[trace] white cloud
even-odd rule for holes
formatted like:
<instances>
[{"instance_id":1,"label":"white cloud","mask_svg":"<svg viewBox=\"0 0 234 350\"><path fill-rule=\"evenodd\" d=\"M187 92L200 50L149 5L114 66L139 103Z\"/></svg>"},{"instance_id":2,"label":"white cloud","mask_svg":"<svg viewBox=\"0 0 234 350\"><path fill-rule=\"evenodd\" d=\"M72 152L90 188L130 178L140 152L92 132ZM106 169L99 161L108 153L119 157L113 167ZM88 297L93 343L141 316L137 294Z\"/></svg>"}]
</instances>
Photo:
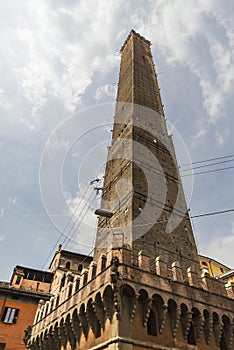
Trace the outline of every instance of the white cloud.
<instances>
[{"instance_id":1,"label":"white cloud","mask_svg":"<svg viewBox=\"0 0 234 350\"><path fill-rule=\"evenodd\" d=\"M3 217L5 210L4 208L0 208L0 218Z\"/></svg>"},{"instance_id":2,"label":"white cloud","mask_svg":"<svg viewBox=\"0 0 234 350\"><path fill-rule=\"evenodd\" d=\"M215 133L215 139L218 145L223 146L225 142L225 141L229 135L229 131L228 130L224 130L222 133L220 130L217 130Z\"/></svg>"},{"instance_id":3,"label":"white cloud","mask_svg":"<svg viewBox=\"0 0 234 350\"><path fill-rule=\"evenodd\" d=\"M96 89L96 92L95 97L97 101L101 100L105 97L110 97L115 98L117 90L117 86L116 85L106 84L102 86L101 86Z\"/></svg>"},{"instance_id":4,"label":"white cloud","mask_svg":"<svg viewBox=\"0 0 234 350\"><path fill-rule=\"evenodd\" d=\"M193 142L194 144L198 141L200 141L198 140L206 134L206 130L203 128L201 128L193 138Z\"/></svg>"},{"instance_id":5,"label":"white cloud","mask_svg":"<svg viewBox=\"0 0 234 350\"><path fill-rule=\"evenodd\" d=\"M71 242L74 246L74 240L77 244L77 245L81 250L86 248L86 250L89 251L93 244L93 239L96 233L96 222L97 218L94 214L95 202L95 195L92 187L89 191L82 194L78 194L72 198L71 194L66 193L67 200L66 201L69 208L69 213L66 228L63 233L69 237L63 242L67 245L70 240L71 237Z\"/></svg>"},{"instance_id":6,"label":"white cloud","mask_svg":"<svg viewBox=\"0 0 234 350\"><path fill-rule=\"evenodd\" d=\"M225 264L231 268L233 268L233 257L234 237L234 226L233 224L232 234L228 235L224 235L217 237L213 240L211 241L208 247L208 255Z\"/></svg>"},{"instance_id":7,"label":"white cloud","mask_svg":"<svg viewBox=\"0 0 234 350\"><path fill-rule=\"evenodd\" d=\"M12 204L17 204L15 203L19 200L18 199L15 195L14 197L10 197L8 198L8 202Z\"/></svg>"},{"instance_id":8,"label":"white cloud","mask_svg":"<svg viewBox=\"0 0 234 350\"><path fill-rule=\"evenodd\" d=\"M0 242L4 242L2 241L6 240L7 236L6 238L6 235L0 235Z\"/></svg>"},{"instance_id":9,"label":"white cloud","mask_svg":"<svg viewBox=\"0 0 234 350\"><path fill-rule=\"evenodd\" d=\"M203 106L211 122L215 122L222 117L223 107L227 96L231 95L234 85L234 66L232 61L234 46L234 30L230 13L225 12L225 4L213 0L208 2L200 1L193 2L189 1L184 2L182 8L179 1L164 0L157 3L151 1L151 15L149 18L150 25L146 23L145 31L149 33L149 37L160 45L170 63L180 63L188 66L191 71L198 77L204 101ZM157 31L155 28L155 23L157 23Z\"/></svg>"},{"instance_id":10,"label":"white cloud","mask_svg":"<svg viewBox=\"0 0 234 350\"><path fill-rule=\"evenodd\" d=\"M12 108L12 104L7 99L4 95L5 93L3 89L1 87L0 90L0 108L4 108L8 110Z\"/></svg>"},{"instance_id":11,"label":"white cloud","mask_svg":"<svg viewBox=\"0 0 234 350\"><path fill-rule=\"evenodd\" d=\"M26 27L22 26L18 27L17 32L18 37L25 50L26 60L22 67L17 67L16 71L18 76L18 81L23 90L25 98L33 104L33 114L36 115L37 111L45 104L50 94L58 98L62 99L65 106L70 112L74 112L75 109L80 102L81 96L92 81L92 77L95 71L101 71L106 73L108 69L111 69L120 59L113 54L113 48L111 48L111 31L113 17L121 8L121 1L117 3L101 1L98 3L92 1L88 3L84 0L77 3L73 8L70 3L60 3L56 8L46 1L41 1L39 6L37 2L32 0L27 6L25 10L28 16L28 23ZM90 8L93 4L95 11L91 17Z\"/></svg>"}]
</instances>

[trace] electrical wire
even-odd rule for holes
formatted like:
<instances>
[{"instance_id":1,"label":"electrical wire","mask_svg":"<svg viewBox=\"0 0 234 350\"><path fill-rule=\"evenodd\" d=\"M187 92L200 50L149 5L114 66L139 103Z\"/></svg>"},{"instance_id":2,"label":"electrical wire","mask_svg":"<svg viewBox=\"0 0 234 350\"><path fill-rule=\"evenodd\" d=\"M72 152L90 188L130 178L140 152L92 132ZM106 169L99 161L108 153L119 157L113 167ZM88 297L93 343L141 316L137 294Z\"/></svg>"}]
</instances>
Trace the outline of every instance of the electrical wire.
<instances>
[{"instance_id":1,"label":"electrical wire","mask_svg":"<svg viewBox=\"0 0 234 350\"><path fill-rule=\"evenodd\" d=\"M234 169L234 166L229 166L231 167L227 167L216 169L210 170L198 172L193 173L189 174L185 174L181 175L181 177L185 177L190 176L197 175L210 173L222 171L232 169Z\"/></svg>"},{"instance_id":2,"label":"electrical wire","mask_svg":"<svg viewBox=\"0 0 234 350\"><path fill-rule=\"evenodd\" d=\"M75 226L79 220L79 216L78 215L70 228L66 234L64 234L62 235L66 237L64 239L61 243L63 246L67 238L69 238L69 235L72 231ZM91 192L87 200L85 200L85 202L79 214L80 215L82 214L87 205L87 204L93 195L95 193Z\"/></svg>"},{"instance_id":3,"label":"electrical wire","mask_svg":"<svg viewBox=\"0 0 234 350\"><path fill-rule=\"evenodd\" d=\"M85 197L90 187L91 183L87 186L87 187L84 194L83 195L80 200L77 204L77 205L68 221L65 226L63 230L57 240L50 252L46 259L45 260L41 267L41 269L43 269L51 256L52 255L54 251L57 247L61 239L64 235L64 232L69 225L72 219L75 214L76 211L78 210L79 206L82 202L82 201Z\"/></svg>"},{"instance_id":4,"label":"electrical wire","mask_svg":"<svg viewBox=\"0 0 234 350\"><path fill-rule=\"evenodd\" d=\"M212 212L202 214L196 215L191 216L191 218L198 218L202 217L209 216L217 215L227 213L234 212L234 208L230 208L232 209L223 210Z\"/></svg>"},{"instance_id":5,"label":"electrical wire","mask_svg":"<svg viewBox=\"0 0 234 350\"><path fill-rule=\"evenodd\" d=\"M224 159L234 157L234 154L230 155L228 155L217 157L212 158L199 161L195 161L190 163L185 163L179 166L181 167L193 164L197 164L201 163L208 162L215 160Z\"/></svg>"},{"instance_id":6,"label":"electrical wire","mask_svg":"<svg viewBox=\"0 0 234 350\"><path fill-rule=\"evenodd\" d=\"M192 171L192 170L201 168L213 166L225 163L233 162L234 160L234 159L232 159L230 160L222 161L209 164L205 165L207 164L203 165L197 166L187 169L181 169L182 172L187 171Z\"/></svg>"},{"instance_id":7,"label":"electrical wire","mask_svg":"<svg viewBox=\"0 0 234 350\"><path fill-rule=\"evenodd\" d=\"M64 247L65 248L66 248L72 238L74 234L80 226L82 223L84 219L84 218L86 215L92 204L96 198L95 196L92 201L87 208L80 221L78 225L78 226L75 227L70 237L68 237L68 240Z\"/></svg>"},{"instance_id":8,"label":"electrical wire","mask_svg":"<svg viewBox=\"0 0 234 350\"><path fill-rule=\"evenodd\" d=\"M186 219L191 219L198 218L202 217L211 216L222 214L233 212L234 212L234 208L229 209L225 210L224 210L212 212L201 214L190 216ZM149 225L153 225L163 223L167 223L169 222L169 218L168 220L165 220L153 222L144 223L144 224L135 225L135 227L140 227ZM176 220L175 218L174 220Z\"/></svg>"}]
</instances>

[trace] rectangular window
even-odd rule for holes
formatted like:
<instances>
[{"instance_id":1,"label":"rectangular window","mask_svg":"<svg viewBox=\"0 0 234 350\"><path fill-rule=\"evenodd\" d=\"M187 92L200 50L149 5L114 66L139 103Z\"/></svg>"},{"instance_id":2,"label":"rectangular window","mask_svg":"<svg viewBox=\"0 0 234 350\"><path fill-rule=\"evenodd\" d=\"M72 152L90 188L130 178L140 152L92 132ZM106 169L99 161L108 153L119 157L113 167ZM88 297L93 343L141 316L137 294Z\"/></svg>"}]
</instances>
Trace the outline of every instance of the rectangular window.
<instances>
[{"instance_id":1,"label":"rectangular window","mask_svg":"<svg viewBox=\"0 0 234 350\"><path fill-rule=\"evenodd\" d=\"M2 318L2 322L12 324L16 323L18 317L19 311L19 309L7 307L5 307L4 312Z\"/></svg>"},{"instance_id":2,"label":"rectangular window","mask_svg":"<svg viewBox=\"0 0 234 350\"><path fill-rule=\"evenodd\" d=\"M6 343L0 343L0 350L4 350L6 345Z\"/></svg>"},{"instance_id":3,"label":"rectangular window","mask_svg":"<svg viewBox=\"0 0 234 350\"><path fill-rule=\"evenodd\" d=\"M21 277L19 276L17 276L16 283L15 281L16 285L19 285L21 281Z\"/></svg>"}]
</instances>

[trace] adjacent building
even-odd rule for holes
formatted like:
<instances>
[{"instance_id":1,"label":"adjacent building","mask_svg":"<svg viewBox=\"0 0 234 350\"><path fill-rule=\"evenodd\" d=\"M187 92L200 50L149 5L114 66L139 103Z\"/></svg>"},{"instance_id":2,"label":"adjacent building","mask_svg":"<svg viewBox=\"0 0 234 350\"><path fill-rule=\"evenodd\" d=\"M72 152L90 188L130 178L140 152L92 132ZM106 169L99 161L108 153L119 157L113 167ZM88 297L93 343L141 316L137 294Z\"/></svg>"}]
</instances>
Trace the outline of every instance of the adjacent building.
<instances>
[{"instance_id":1,"label":"adjacent building","mask_svg":"<svg viewBox=\"0 0 234 350\"><path fill-rule=\"evenodd\" d=\"M51 294L55 295L63 288L65 283L66 277L68 275L71 282L73 282L76 276L80 276L82 270L88 267L92 260L92 256L88 256L70 251L62 250L62 246L60 245L53 258L50 264L49 269L52 275L53 273L53 278L51 286Z\"/></svg>"},{"instance_id":2,"label":"adjacent building","mask_svg":"<svg viewBox=\"0 0 234 350\"><path fill-rule=\"evenodd\" d=\"M21 266L15 266L10 283L0 282L0 349L13 350L26 349L26 347L23 340L25 335L25 331L28 326L33 323L39 302L42 303L50 298L51 294L49 293L53 275L49 272L34 269Z\"/></svg>"}]
</instances>

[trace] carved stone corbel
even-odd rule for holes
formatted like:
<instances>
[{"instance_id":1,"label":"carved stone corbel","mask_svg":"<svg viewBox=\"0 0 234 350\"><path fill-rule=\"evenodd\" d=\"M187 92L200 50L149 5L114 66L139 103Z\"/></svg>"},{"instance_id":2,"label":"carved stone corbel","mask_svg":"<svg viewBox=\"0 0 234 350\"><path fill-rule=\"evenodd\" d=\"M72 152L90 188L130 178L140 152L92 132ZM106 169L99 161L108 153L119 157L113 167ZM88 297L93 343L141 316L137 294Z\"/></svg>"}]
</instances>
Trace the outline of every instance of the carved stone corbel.
<instances>
[{"instance_id":1,"label":"carved stone corbel","mask_svg":"<svg viewBox=\"0 0 234 350\"><path fill-rule=\"evenodd\" d=\"M78 343L79 344L81 333L82 332L81 329L81 324L77 314L75 314L71 319L71 328L76 339L76 340Z\"/></svg>"},{"instance_id":2,"label":"carved stone corbel","mask_svg":"<svg viewBox=\"0 0 234 350\"><path fill-rule=\"evenodd\" d=\"M113 297L113 300L111 299L102 298L102 302L104 307L105 312L107 316L110 321L111 324L112 322L114 311L114 307L115 309L116 305L114 305L116 301L115 301Z\"/></svg>"},{"instance_id":3,"label":"carved stone corbel","mask_svg":"<svg viewBox=\"0 0 234 350\"><path fill-rule=\"evenodd\" d=\"M75 349L76 339L76 335L74 331L73 330L72 323L70 319L66 321L65 324L67 339L68 342L70 343L71 347L72 350Z\"/></svg>"},{"instance_id":4,"label":"carved stone corbel","mask_svg":"<svg viewBox=\"0 0 234 350\"><path fill-rule=\"evenodd\" d=\"M48 335L47 333L46 340L46 349L51 350L55 349L55 344L53 340L53 336L50 332Z\"/></svg>"},{"instance_id":5,"label":"carved stone corbel","mask_svg":"<svg viewBox=\"0 0 234 350\"><path fill-rule=\"evenodd\" d=\"M188 311L186 313L182 314L181 319L181 323L183 332L183 336L186 341L187 339L187 338L190 327L192 319L192 312Z\"/></svg>"},{"instance_id":6,"label":"carved stone corbel","mask_svg":"<svg viewBox=\"0 0 234 350\"><path fill-rule=\"evenodd\" d=\"M131 311L130 316L130 322L133 322L134 317L137 305L137 300L138 302L139 295L134 295L133 300Z\"/></svg>"},{"instance_id":7,"label":"carved stone corbel","mask_svg":"<svg viewBox=\"0 0 234 350\"><path fill-rule=\"evenodd\" d=\"M88 322L86 313L84 309L82 310L80 310L79 314L80 324L83 332L86 339L87 341L89 329L89 324Z\"/></svg>"},{"instance_id":8,"label":"carved stone corbel","mask_svg":"<svg viewBox=\"0 0 234 350\"><path fill-rule=\"evenodd\" d=\"M145 327L147 326L148 318L149 320L150 311L152 303L152 299L146 299L146 300L142 302L142 308L143 322L143 326Z\"/></svg>"},{"instance_id":9,"label":"carved stone corbel","mask_svg":"<svg viewBox=\"0 0 234 350\"><path fill-rule=\"evenodd\" d=\"M99 321L98 320L94 309L93 302L90 300L87 305L86 312L86 316L88 321L95 336L95 337L99 336L96 334L100 332L98 331L101 331L101 326Z\"/></svg>"},{"instance_id":10,"label":"carved stone corbel","mask_svg":"<svg viewBox=\"0 0 234 350\"><path fill-rule=\"evenodd\" d=\"M110 277L110 281L112 284L116 284L119 278L119 273L118 269L119 265L119 260L117 256L113 256L111 262L111 268Z\"/></svg>"},{"instance_id":11,"label":"carved stone corbel","mask_svg":"<svg viewBox=\"0 0 234 350\"><path fill-rule=\"evenodd\" d=\"M216 321L213 323L213 327L215 339L216 345L219 346L222 334L223 328L223 322L221 321Z\"/></svg>"},{"instance_id":12,"label":"carved stone corbel","mask_svg":"<svg viewBox=\"0 0 234 350\"><path fill-rule=\"evenodd\" d=\"M230 324L230 331L228 341L228 350L230 349L230 350L232 349L232 345L234 334L234 324Z\"/></svg>"},{"instance_id":13,"label":"carved stone corbel","mask_svg":"<svg viewBox=\"0 0 234 350\"><path fill-rule=\"evenodd\" d=\"M114 308L116 312L116 317L119 321L121 318L122 310L122 306L120 294L119 288L116 285L114 288Z\"/></svg>"},{"instance_id":14,"label":"carved stone corbel","mask_svg":"<svg viewBox=\"0 0 234 350\"><path fill-rule=\"evenodd\" d=\"M205 320L204 319L202 316L203 315L199 315L195 317L194 322L194 328L196 343L198 344L200 341L201 335Z\"/></svg>"},{"instance_id":15,"label":"carved stone corbel","mask_svg":"<svg viewBox=\"0 0 234 350\"><path fill-rule=\"evenodd\" d=\"M60 349L61 347L61 341L58 329L55 329L52 334L54 343L55 345L55 349Z\"/></svg>"},{"instance_id":16,"label":"carved stone corbel","mask_svg":"<svg viewBox=\"0 0 234 350\"><path fill-rule=\"evenodd\" d=\"M65 348L66 348L67 340L66 334L64 328L64 324L61 324L58 328L58 338L60 339L61 345Z\"/></svg>"},{"instance_id":17,"label":"carved stone corbel","mask_svg":"<svg viewBox=\"0 0 234 350\"><path fill-rule=\"evenodd\" d=\"M101 297L100 296L99 300L97 300L92 302L94 310L96 316L98 321L103 329L104 329L105 325L105 312L103 303L101 299Z\"/></svg>"},{"instance_id":18,"label":"carved stone corbel","mask_svg":"<svg viewBox=\"0 0 234 350\"><path fill-rule=\"evenodd\" d=\"M171 318L171 322L172 332L173 337L175 338L176 336L179 324L181 315L181 308L177 308L174 312L174 317Z\"/></svg>"},{"instance_id":19,"label":"carved stone corbel","mask_svg":"<svg viewBox=\"0 0 234 350\"><path fill-rule=\"evenodd\" d=\"M204 323L204 328L203 326L205 340L208 345L210 342L211 337L213 329L213 319L210 314L209 317L205 318Z\"/></svg>"},{"instance_id":20,"label":"carved stone corbel","mask_svg":"<svg viewBox=\"0 0 234 350\"><path fill-rule=\"evenodd\" d=\"M164 328L166 318L168 307L168 305L167 304L164 304L161 306L161 310L159 312L159 333L161 334Z\"/></svg>"}]
</instances>

